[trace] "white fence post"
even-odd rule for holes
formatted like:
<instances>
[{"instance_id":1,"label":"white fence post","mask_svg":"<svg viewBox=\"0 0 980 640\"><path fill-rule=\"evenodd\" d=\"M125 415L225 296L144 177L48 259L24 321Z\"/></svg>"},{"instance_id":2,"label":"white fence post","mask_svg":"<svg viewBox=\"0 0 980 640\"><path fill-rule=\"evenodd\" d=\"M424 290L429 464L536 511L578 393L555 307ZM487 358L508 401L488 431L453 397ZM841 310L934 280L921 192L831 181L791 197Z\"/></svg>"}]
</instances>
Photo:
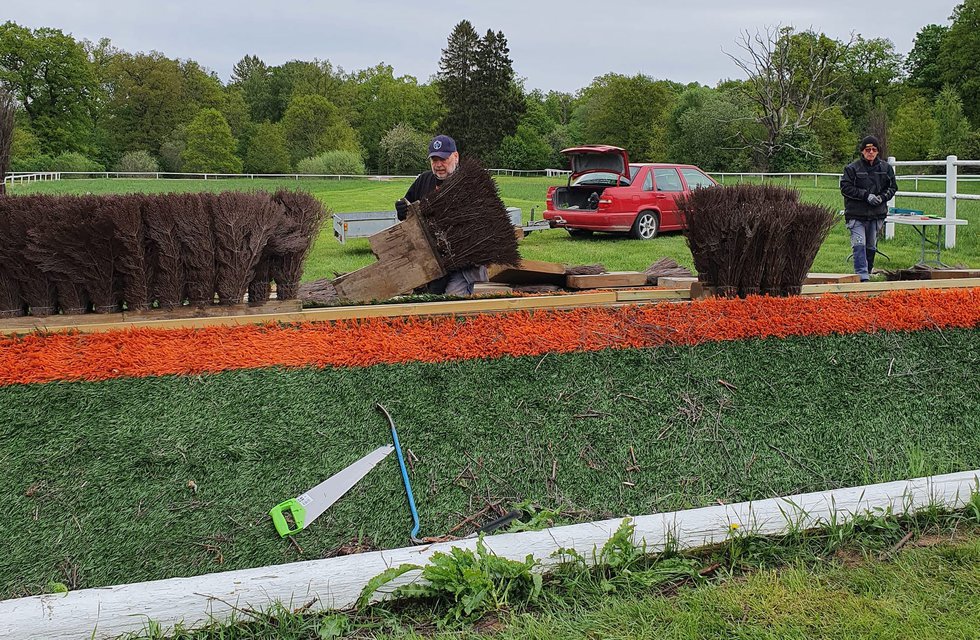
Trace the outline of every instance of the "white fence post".
<instances>
[{"instance_id":1,"label":"white fence post","mask_svg":"<svg viewBox=\"0 0 980 640\"><path fill-rule=\"evenodd\" d=\"M946 198L945 217L947 221L955 221L957 217L956 212L957 174L957 165L956 167L957 156L951 155L946 157ZM955 224L947 224L945 231L945 248L951 248L955 247L956 241L956 228Z\"/></svg>"},{"instance_id":2,"label":"white fence post","mask_svg":"<svg viewBox=\"0 0 980 640\"><path fill-rule=\"evenodd\" d=\"M893 239L895 234L895 227L894 223L886 222L885 227L885 239ZM887 160L894 170L896 165L896 158L893 156L889 156ZM888 202L888 207L893 208L895 205L895 195Z\"/></svg>"}]
</instances>

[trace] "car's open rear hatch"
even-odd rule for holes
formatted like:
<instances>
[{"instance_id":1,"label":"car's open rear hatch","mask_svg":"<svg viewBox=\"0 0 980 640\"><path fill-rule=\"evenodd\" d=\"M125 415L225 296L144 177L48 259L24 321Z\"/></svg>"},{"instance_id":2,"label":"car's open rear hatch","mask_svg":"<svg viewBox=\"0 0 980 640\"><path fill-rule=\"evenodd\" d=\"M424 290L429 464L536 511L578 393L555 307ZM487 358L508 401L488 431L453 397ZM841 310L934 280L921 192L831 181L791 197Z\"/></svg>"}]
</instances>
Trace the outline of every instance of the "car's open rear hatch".
<instances>
[{"instance_id":1,"label":"car's open rear hatch","mask_svg":"<svg viewBox=\"0 0 980 640\"><path fill-rule=\"evenodd\" d=\"M569 158L571 167L571 174L569 183L586 173L595 172L609 172L617 174L629 182L629 161L627 151L621 148L607 145L583 145L562 150L562 154Z\"/></svg>"}]
</instances>

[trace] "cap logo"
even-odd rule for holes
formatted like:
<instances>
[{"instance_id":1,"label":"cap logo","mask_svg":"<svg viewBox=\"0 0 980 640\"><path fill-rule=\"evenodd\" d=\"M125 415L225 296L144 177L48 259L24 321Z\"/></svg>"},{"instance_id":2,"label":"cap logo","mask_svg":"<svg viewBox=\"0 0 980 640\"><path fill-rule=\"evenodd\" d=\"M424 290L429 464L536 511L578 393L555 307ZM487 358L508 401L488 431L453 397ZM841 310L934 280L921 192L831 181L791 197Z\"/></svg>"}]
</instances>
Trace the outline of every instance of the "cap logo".
<instances>
[{"instance_id":1,"label":"cap logo","mask_svg":"<svg viewBox=\"0 0 980 640\"><path fill-rule=\"evenodd\" d=\"M441 149L442 145L442 141L440 140L435 140L433 143L433 149L437 150Z\"/></svg>"}]
</instances>

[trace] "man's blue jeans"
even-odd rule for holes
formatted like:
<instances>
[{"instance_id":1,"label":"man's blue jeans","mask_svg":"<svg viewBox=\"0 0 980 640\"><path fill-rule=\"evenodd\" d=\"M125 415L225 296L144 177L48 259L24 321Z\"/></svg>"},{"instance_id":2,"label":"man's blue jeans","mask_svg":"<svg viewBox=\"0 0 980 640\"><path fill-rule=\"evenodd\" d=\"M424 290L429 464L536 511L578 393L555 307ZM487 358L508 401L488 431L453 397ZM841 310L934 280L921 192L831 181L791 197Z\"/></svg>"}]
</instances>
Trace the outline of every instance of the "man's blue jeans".
<instances>
[{"instance_id":1,"label":"man's blue jeans","mask_svg":"<svg viewBox=\"0 0 980 640\"><path fill-rule=\"evenodd\" d=\"M884 220L858 220L854 219L846 223L849 230L855 273L859 275L862 282L869 280L870 273L873 268L876 251L876 246L878 234L883 224Z\"/></svg>"}]
</instances>

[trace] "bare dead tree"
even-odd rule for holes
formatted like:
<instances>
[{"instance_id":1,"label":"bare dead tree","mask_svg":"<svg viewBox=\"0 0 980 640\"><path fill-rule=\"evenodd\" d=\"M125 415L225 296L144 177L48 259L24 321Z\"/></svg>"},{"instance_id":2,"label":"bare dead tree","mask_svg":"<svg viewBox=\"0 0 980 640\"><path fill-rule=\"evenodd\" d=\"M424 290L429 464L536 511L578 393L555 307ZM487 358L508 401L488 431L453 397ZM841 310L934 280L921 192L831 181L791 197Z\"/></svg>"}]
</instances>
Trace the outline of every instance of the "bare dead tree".
<instances>
[{"instance_id":1,"label":"bare dead tree","mask_svg":"<svg viewBox=\"0 0 980 640\"><path fill-rule=\"evenodd\" d=\"M887 112L882 107L875 107L868 115L867 133L878 138L879 144L879 153L881 158L887 158L888 150L888 128L889 124Z\"/></svg>"},{"instance_id":2,"label":"bare dead tree","mask_svg":"<svg viewBox=\"0 0 980 640\"><path fill-rule=\"evenodd\" d=\"M838 81L841 60L854 41L854 36L846 43L841 43L811 31L797 32L791 27L774 26L753 34L746 31L736 42L743 54L737 55L722 51L748 76L743 91L756 110L754 121L763 127L765 134L764 140L743 138L743 143L757 153L766 164L781 148L789 147L804 153L811 153L805 149L795 147L791 141L796 133L810 127L816 119L836 104L841 85Z\"/></svg>"}]
</instances>

